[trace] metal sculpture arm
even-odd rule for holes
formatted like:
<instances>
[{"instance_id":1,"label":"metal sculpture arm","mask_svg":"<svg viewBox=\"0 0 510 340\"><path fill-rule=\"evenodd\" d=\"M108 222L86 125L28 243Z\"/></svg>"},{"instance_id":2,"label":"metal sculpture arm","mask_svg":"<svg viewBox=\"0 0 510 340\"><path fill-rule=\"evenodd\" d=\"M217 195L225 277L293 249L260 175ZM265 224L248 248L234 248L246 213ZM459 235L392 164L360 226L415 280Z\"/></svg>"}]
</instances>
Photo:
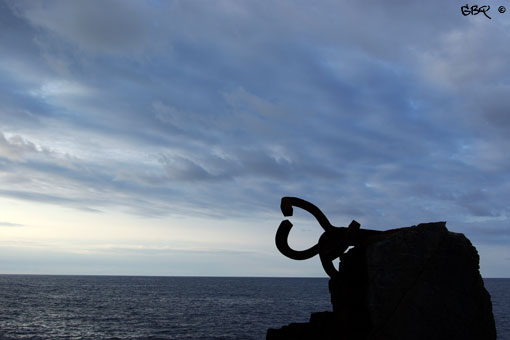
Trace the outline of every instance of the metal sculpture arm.
<instances>
[{"instance_id":1,"label":"metal sculpture arm","mask_svg":"<svg viewBox=\"0 0 510 340\"><path fill-rule=\"evenodd\" d=\"M282 197L280 209L285 217L293 216L293 206L298 207L308 212L314 216L324 230L324 232L319 239L318 243L306 250L298 251L291 248L288 243L288 236L293 226L289 220L283 220L278 229L275 238L275 242L278 249L282 254L292 259L299 260L303 260L308 259L318 254L325 272L332 278L339 274L332 261L339 257L346 251L349 246L356 246L371 236L382 232L380 231L360 229L360 224L353 220L347 228L333 226L319 208L309 202L299 198L293 197Z\"/></svg>"},{"instance_id":2,"label":"metal sculpture arm","mask_svg":"<svg viewBox=\"0 0 510 340\"><path fill-rule=\"evenodd\" d=\"M293 225L288 219L281 222L281 223L277 231L275 239L276 245L280 252L291 259L300 260L311 258L319 253L319 243L306 250L301 251L297 251L291 248L288 243L288 236ZM293 206L301 208L314 216L325 231L333 229L333 227L319 208L307 201L294 197L283 197L280 206L282 212L284 216L288 217L293 215Z\"/></svg>"}]
</instances>

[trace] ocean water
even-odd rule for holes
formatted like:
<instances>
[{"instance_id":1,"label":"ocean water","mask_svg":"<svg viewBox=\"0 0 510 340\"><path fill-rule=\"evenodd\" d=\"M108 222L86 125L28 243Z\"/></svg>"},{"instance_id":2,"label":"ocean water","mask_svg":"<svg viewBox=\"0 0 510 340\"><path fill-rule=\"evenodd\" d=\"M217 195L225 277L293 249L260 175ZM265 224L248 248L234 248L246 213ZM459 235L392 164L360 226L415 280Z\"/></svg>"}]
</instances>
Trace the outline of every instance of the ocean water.
<instances>
[{"instance_id":1,"label":"ocean water","mask_svg":"<svg viewBox=\"0 0 510 340\"><path fill-rule=\"evenodd\" d=\"M484 283L485 287L490 294L493 307L493 312L495 320L498 337L498 340L510 340L510 279L500 279L492 278L490 279L484 279Z\"/></svg>"},{"instance_id":2,"label":"ocean water","mask_svg":"<svg viewBox=\"0 0 510 340\"><path fill-rule=\"evenodd\" d=\"M92 339L193 339L197 340L216 339L264 339L268 327L278 328L291 322L304 322L308 320L311 312L331 310L326 278L247 278L177 277L62 276L0 275L0 340L19 339ZM510 339L510 279L486 279L486 287L492 295L493 307L500 339Z\"/></svg>"}]
</instances>

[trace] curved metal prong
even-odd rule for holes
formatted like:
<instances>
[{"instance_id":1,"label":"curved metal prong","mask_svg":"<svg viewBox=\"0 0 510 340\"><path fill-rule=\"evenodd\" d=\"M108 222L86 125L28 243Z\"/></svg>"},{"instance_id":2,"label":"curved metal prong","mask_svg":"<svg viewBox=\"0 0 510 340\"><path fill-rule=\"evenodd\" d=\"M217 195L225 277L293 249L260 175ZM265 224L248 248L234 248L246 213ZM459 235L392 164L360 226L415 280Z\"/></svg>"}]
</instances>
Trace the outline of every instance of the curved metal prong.
<instances>
[{"instance_id":1,"label":"curved metal prong","mask_svg":"<svg viewBox=\"0 0 510 340\"><path fill-rule=\"evenodd\" d=\"M319 255L323 268L328 275L332 278L338 274L338 271L332 261L340 257L347 249L349 245L345 237L346 235L347 228L336 228L332 230L324 232L319 239L318 246L319 244Z\"/></svg>"},{"instance_id":2,"label":"curved metal prong","mask_svg":"<svg viewBox=\"0 0 510 340\"><path fill-rule=\"evenodd\" d=\"M325 231L330 230L334 228L329 221L322 211L315 205L305 200L295 197L283 197L281 200L281 210L284 216L288 217L293 215L293 206L298 207L308 212L314 216Z\"/></svg>"},{"instance_id":3,"label":"curved metal prong","mask_svg":"<svg viewBox=\"0 0 510 340\"><path fill-rule=\"evenodd\" d=\"M285 217L288 217L293 215L293 210L292 205L293 207L292 201L293 201L291 197L284 197L281 199L281 203L280 208L282 212Z\"/></svg>"},{"instance_id":4,"label":"curved metal prong","mask_svg":"<svg viewBox=\"0 0 510 340\"><path fill-rule=\"evenodd\" d=\"M275 242L278 249L282 254L292 259L297 260L302 260L311 258L319 253L319 245L317 244L308 249L301 251L297 251L291 248L288 243L288 236L293 225L289 220L285 220L281 222L275 237Z\"/></svg>"},{"instance_id":5,"label":"curved metal prong","mask_svg":"<svg viewBox=\"0 0 510 340\"><path fill-rule=\"evenodd\" d=\"M322 266L327 274L333 279L340 273L332 261L342 256L349 246L357 246L362 244L374 235L383 233L380 231L360 229L360 224L354 220L350 224L347 228L343 227L334 227L318 207L309 202L299 198L293 197L283 197L281 200L281 210L284 216L293 216L293 207L298 207L308 212L314 216L325 232L321 235L317 244L310 248L302 251L297 251L291 248L288 243L288 236L293 226L289 220L282 221L277 231L275 239L277 247L282 254L292 259L299 260L308 259L319 254Z\"/></svg>"},{"instance_id":6,"label":"curved metal prong","mask_svg":"<svg viewBox=\"0 0 510 340\"><path fill-rule=\"evenodd\" d=\"M322 253L319 253L320 260L324 270L329 277L333 279L339 274L339 272L336 268L333 262L333 260L337 257L333 258L332 258Z\"/></svg>"}]
</instances>

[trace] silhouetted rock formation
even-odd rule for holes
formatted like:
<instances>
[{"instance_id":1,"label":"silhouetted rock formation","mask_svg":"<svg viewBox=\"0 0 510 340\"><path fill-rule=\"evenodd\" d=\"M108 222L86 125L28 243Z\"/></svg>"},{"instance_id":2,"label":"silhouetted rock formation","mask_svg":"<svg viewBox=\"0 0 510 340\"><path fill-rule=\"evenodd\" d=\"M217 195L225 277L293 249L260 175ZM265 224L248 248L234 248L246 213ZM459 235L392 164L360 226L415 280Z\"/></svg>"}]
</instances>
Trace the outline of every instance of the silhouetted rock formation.
<instances>
[{"instance_id":1,"label":"silhouetted rock formation","mask_svg":"<svg viewBox=\"0 0 510 340\"><path fill-rule=\"evenodd\" d=\"M342 256L338 276L329 281L333 312L313 313L309 323L291 324L280 329L270 329L267 333L267 340L293 339L390 340L446 339L451 340L496 340L496 333L490 297L484 286L479 271L479 255L465 235L447 231L444 221L405 228L390 230L372 237L364 243L353 248Z\"/></svg>"}]
</instances>

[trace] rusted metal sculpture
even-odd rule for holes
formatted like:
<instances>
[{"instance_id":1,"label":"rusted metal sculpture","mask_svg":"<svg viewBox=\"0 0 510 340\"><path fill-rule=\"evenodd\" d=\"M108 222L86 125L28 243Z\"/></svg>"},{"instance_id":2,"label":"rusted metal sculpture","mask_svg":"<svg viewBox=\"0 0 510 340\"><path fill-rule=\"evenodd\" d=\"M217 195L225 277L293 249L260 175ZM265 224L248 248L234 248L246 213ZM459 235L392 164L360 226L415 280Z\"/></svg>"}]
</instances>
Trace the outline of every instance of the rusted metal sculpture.
<instances>
[{"instance_id":1,"label":"rusted metal sculpture","mask_svg":"<svg viewBox=\"0 0 510 340\"><path fill-rule=\"evenodd\" d=\"M293 225L289 220L283 220L278 228L275 239L277 247L282 254L294 260L303 260L311 258L318 254L325 272L332 278L339 274L332 261L339 257L345 252L349 246L357 246L368 240L371 237L383 233L382 231L364 229L360 229L360 224L353 220L348 227L337 227L333 226L319 208L307 201L296 197L283 197L281 201L281 210L284 216L288 217L293 215L293 207L298 207L308 212L314 216L324 230L324 232L320 237L318 243L306 250L298 251L291 248L288 243L288 236Z\"/></svg>"}]
</instances>

